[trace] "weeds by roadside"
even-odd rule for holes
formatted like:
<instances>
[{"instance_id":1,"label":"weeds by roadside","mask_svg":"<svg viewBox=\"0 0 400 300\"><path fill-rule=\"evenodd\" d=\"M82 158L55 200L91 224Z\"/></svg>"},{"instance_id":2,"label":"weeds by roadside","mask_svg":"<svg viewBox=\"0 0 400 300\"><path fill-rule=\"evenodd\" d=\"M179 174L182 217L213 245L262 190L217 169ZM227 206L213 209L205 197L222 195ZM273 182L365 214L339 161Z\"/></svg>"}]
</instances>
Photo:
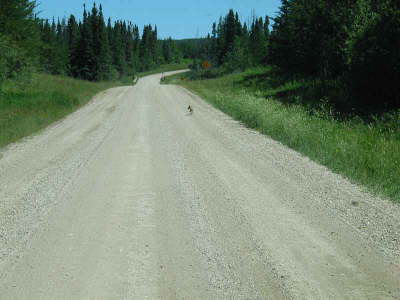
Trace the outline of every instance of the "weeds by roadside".
<instances>
[{"instance_id":1,"label":"weeds by roadside","mask_svg":"<svg viewBox=\"0 0 400 300\"><path fill-rule=\"evenodd\" d=\"M34 74L30 83L25 83L22 85L18 82L9 82L4 85L0 95L0 148L23 137L27 136L44 128L53 122L59 120L88 102L95 94L101 91L116 86L123 84L120 82L102 82L96 83L74 79L66 77L40 74Z\"/></svg>"},{"instance_id":2,"label":"weeds by roadside","mask_svg":"<svg viewBox=\"0 0 400 300\"><path fill-rule=\"evenodd\" d=\"M283 96L298 97L303 95L292 91L302 87L302 82L287 82L275 87L261 85L255 81L254 76L261 73L263 69L255 69L244 72L206 80L190 80L186 74L178 74L167 78L165 83L179 84L195 92L216 107L249 127L254 128L328 167L335 172L342 174L354 182L365 185L372 191L380 195L386 196L400 203L400 113L396 112L385 115L379 119L367 123L359 117L352 117L337 119L328 107L316 109L292 101L289 103L281 100ZM253 76L254 81L249 80Z\"/></svg>"},{"instance_id":3,"label":"weeds by roadside","mask_svg":"<svg viewBox=\"0 0 400 300\"><path fill-rule=\"evenodd\" d=\"M95 94L101 91L112 87L124 85L132 85L136 84L139 77L165 72L183 69L187 68L190 61L186 60L178 64L170 64L162 65L157 69L139 74L134 78L126 76L115 82L90 82L62 76L55 76L43 74L34 74L31 80L25 81L19 80L9 81L2 84L0 91L0 147L7 145L44 128L53 122L59 120L88 102Z\"/></svg>"}]
</instances>

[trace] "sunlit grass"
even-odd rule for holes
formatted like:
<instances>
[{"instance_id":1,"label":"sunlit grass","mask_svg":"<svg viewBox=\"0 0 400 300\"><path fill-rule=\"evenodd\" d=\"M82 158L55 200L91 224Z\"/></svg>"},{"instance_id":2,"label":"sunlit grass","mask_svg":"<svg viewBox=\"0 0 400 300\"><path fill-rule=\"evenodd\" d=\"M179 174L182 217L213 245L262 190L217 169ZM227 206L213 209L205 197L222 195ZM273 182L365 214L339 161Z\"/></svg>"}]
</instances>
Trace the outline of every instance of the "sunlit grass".
<instances>
[{"instance_id":1,"label":"sunlit grass","mask_svg":"<svg viewBox=\"0 0 400 300\"><path fill-rule=\"evenodd\" d=\"M187 80L185 74L178 74L166 79L168 83L179 84L195 92L214 106L250 127L254 128L311 158L311 159L328 167L332 170L345 176L354 182L367 186L370 190L378 195L386 196L398 202L400 201L400 127L390 130L381 122L367 124L357 118L352 118L345 121L336 119L324 112L310 112L309 108L299 104L287 105L275 99L276 89L280 90L296 88L299 82L290 82L274 88L262 87L258 84L242 85L244 78L261 70L250 70L244 73L229 75L214 79L202 80ZM400 124L400 115L393 114L391 122Z\"/></svg>"},{"instance_id":2,"label":"sunlit grass","mask_svg":"<svg viewBox=\"0 0 400 300\"><path fill-rule=\"evenodd\" d=\"M23 85L20 83L11 82L5 85L0 95L0 148L23 137L27 136L44 128L53 122L64 117L88 102L96 93L114 86L121 85L119 82L105 82L95 83L59 76L55 76L40 74L36 74L30 83Z\"/></svg>"}]
</instances>

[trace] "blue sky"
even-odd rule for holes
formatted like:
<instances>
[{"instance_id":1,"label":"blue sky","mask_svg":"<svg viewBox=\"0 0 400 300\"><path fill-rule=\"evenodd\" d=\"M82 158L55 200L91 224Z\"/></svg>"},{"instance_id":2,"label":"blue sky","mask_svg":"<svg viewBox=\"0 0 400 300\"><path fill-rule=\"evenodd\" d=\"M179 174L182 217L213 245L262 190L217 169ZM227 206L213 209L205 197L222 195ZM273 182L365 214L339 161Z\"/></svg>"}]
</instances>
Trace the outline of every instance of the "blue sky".
<instances>
[{"instance_id":1,"label":"blue sky","mask_svg":"<svg viewBox=\"0 0 400 300\"><path fill-rule=\"evenodd\" d=\"M184 38L202 37L211 31L211 26L213 22L218 20L221 15L225 15L231 7L239 12L241 18L244 22L254 14L258 16L263 16L267 15L272 16L277 12L280 4L280 0L172 0L97 0L96 3L103 5L104 12L106 17L110 17L114 20L119 19L129 20L142 27L146 24L156 24L161 38L171 37L179 39ZM60 17L69 16L71 13L77 16L81 17L84 3L91 8L94 0L70 0L66 1L58 0L39 0L39 6L40 16L44 18Z\"/></svg>"}]
</instances>

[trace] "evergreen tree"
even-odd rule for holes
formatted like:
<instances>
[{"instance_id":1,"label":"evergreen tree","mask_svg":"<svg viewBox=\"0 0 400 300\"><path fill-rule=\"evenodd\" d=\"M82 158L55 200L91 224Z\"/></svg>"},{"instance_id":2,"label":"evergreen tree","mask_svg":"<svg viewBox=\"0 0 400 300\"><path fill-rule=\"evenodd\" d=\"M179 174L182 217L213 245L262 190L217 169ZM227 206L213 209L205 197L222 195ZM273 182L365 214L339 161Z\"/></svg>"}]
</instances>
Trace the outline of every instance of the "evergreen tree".
<instances>
[{"instance_id":1,"label":"evergreen tree","mask_svg":"<svg viewBox=\"0 0 400 300\"><path fill-rule=\"evenodd\" d=\"M226 55L233 50L234 43L237 32L235 31L237 30L236 23L235 14L233 10L230 10L228 14L224 23L223 30L225 32L224 51L224 56Z\"/></svg>"},{"instance_id":2,"label":"evergreen tree","mask_svg":"<svg viewBox=\"0 0 400 300\"><path fill-rule=\"evenodd\" d=\"M65 20L61 22L58 20L57 22L54 48L56 49L55 54L55 59L54 63L53 72L55 74L67 74L68 54L68 45L66 40L65 31Z\"/></svg>"},{"instance_id":3,"label":"evergreen tree","mask_svg":"<svg viewBox=\"0 0 400 300\"><path fill-rule=\"evenodd\" d=\"M268 41L270 33L270 27L269 29L270 23L270 19L267 15L265 18L264 26L264 30L267 41Z\"/></svg>"},{"instance_id":4,"label":"evergreen tree","mask_svg":"<svg viewBox=\"0 0 400 300\"><path fill-rule=\"evenodd\" d=\"M72 63L74 72L74 76L82 79L91 80L95 79L92 72L93 60L93 46L91 27L90 21L91 21L90 15L86 12L86 7L84 6L83 20L79 27L80 27L80 33L78 42L74 52L72 54Z\"/></svg>"},{"instance_id":5,"label":"evergreen tree","mask_svg":"<svg viewBox=\"0 0 400 300\"><path fill-rule=\"evenodd\" d=\"M71 77L72 76L78 72L75 68L74 61L73 62L74 57L73 55L75 52L78 45L78 42L80 38L80 34L78 24L75 18L72 14L68 19L68 23L66 31L67 33L68 57L68 67L67 65L68 73Z\"/></svg>"},{"instance_id":6,"label":"evergreen tree","mask_svg":"<svg viewBox=\"0 0 400 300\"><path fill-rule=\"evenodd\" d=\"M13 41L16 46L27 51L32 55L37 55L38 53L37 48L39 44L39 40L38 23L34 13L36 6L36 1L26 0L0 0L0 35L4 36Z\"/></svg>"},{"instance_id":7,"label":"evergreen tree","mask_svg":"<svg viewBox=\"0 0 400 300\"><path fill-rule=\"evenodd\" d=\"M229 72L242 71L244 71L248 66L249 62L246 53L247 52L243 44L244 40L240 37L236 35L235 40L231 51L227 53L224 64L225 70Z\"/></svg>"},{"instance_id":8,"label":"evergreen tree","mask_svg":"<svg viewBox=\"0 0 400 300\"><path fill-rule=\"evenodd\" d=\"M368 0L359 2L355 10L355 18L354 22L350 28L350 36L348 41L346 50L348 67L348 73L346 73L347 86L350 92L351 102L357 107L361 107L365 110L391 110L400 108L400 54L399 50L400 42L400 2L392 0L375 1Z\"/></svg>"},{"instance_id":9,"label":"evergreen tree","mask_svg":"<svg viewBox=\"0 0 400 300\"><path fill-rule=\"evenodd\" d=\"M250 37L250 48L252 55L253 66L254 65L266 64L267 48L267 42L265 33L265 29L262 18L258 18L253 21Z\"/></svg>"},{"instance_id":10,"label":"evergreen tree","mask_svg":"<svg viewBox=\"0 0 400 300\"><path fill-rule=\"evenodd\" d=\"M242 35L242 25L239 18L239 15L236 11L235 18L235 36L237 36L241 37Z\"/></svg>"},{"instance_id":11,"label":"evergreen tree","mask_svg":"<svg viewBox=\"0 0 400 300\"><path fill-rule=\"evenodd\" d=\"M142 37L138 25L128 22L119 20L113 23L109 18L106 26L102 6L93 5L89 12L84 4L83 16L79 24L76 17L72 14L67 20L39 20L34 16L35 1L23 0L1 0L0 5L0 51L5 54L0 59L0 80L6 79L21 73L21 69L27 69L35 60L40 71L55 74L64 74L83 79L96 81L101 80L116 79L126 76L132 76L138 71L151 69L162 63L179 62L181 55L180 50L175 42L171 38L164 41L158 41L158 29L149 25L144 27Z\"/></svg>"},{"instance_id":12,"label":"evergreen tree","mask_svg":"<svg viewBox=\"0 0 400 300\"><path fill-rule=\"evenodd\" d=\"M133 57L134 71L135 73L139 71L140 69L139 51L140 49L140 36L139 29L137 25L135 25L133 29L133 38L132 36L133 42Z\"/></svg>"},{"instance_id":13,"label":"evergreen tree","mask_svg":"<svg viewBox=\"0 0 400 300\"><path fill-rule=\"evenodd\" d=\"M79 29L78 24L76 21L75 16L71 15L68 20L68 23L66 31L67 31L67 35L68 55L68 63L67 67L68 73L71 77L72 76L77 73L76 67L74 64L74 58L73 54L74 54L78 45L79 37Z\"/></svg>"},{"instance_id":14,"label":"evergreen tree","mask_svg":"<svg viewBox=\"0 0 400 300\"><path fill-rule=\"evenodd\" d=\"M109 78L110 70L110 53L107 33L101 4L98 11L96 4L94 4L90 17L91 34L92 36L91 52L93 53L93 64L91 67L92 79L97 81L100 80L104 80Z\"/></svg>"},{"instance_id":15,"label":"evergreen tree","mask_svg":"<svg viewBox=\"0 0 400 300\"><path fill-rule=\"evenodd\" d=\"M50 25L48 20L46 20L41 24L40 28L41 36L41 40L42 42L40 48L40 65L42 70L46 72L52 72L52 67L54 59L54 44L55 46L54 38L55 40L54 34L52 31L52 26Z\"/></svg>"},{"instance_id":16,"label":"evergreen tree","mask_svg":"<svg viewBox=\"0 0 400 300\"><path fill-rule=\"evenodd\" d=\"M144 27L140 48L140 52L141 68L142 72L150 69L156 65L156 53L157 33L153 31L151 24Z\"/></svg>"},{"instance_id":17,"label":"evergreen tree","mask_svg":"<svg viewBox=\"0 0 400 300\"><path fill-rule=\"evenodd\" d=\"M176 44L175 41L172 40L172 38L169 38L163 41L162 42L162 51L163 59L165 63L176 63L180 61L180 54Z\"/></svg>"},{"instance_id":18,"label":"evergreen tree","mask_svg":"<svg viewBox=\"0 0 400 300\"><path fill-rule=\"evenodd\" d=\"M214 22L212 26L211 45L211 56L210 58L213 63L216 64L218 63L218 43L217 38L218 40L217 24Z\"/></svg>"},{"instance_id":19,"label":"evergreen tree","mask_svg":"<svg viewBox=\"0 0 400 300\"><path fill-rule=\"evenodd\" d=\"M121 21L117 21L114 26L112 36L111 47L113 55L113 65L115 69L116 69L120 76L122 76L127 73L126 72L125 49L123 41L123 25Z\"/></svg>"},{"instance_id":20,"label":"evergreen tree","mask_svg":"<svg viewBox=\"0 0 400 300\"><path fill-rule=\"evenodd\" d=\"M240 21L238 13L230 10L224 18L220 18L218 24L213 22L212 29L212 33L206 40L205 47L202 48L203 52L207 53L207 57L217 66L225 66L227 70L242 70L251 65L256 65L265 64L267 56L269 33L269 19L267 16L265 23L262 18L255 18L249 30L246 23L242 25Z\"/></svg>"},{"instance_id":21,"label":"evergreen tree","mask_svg":"<svg viewBox=\"0 0 400 300\"><path fill-rule=\"evenodd\" d=\"M14 0L0 0L0 49L1 53L0 60L0 89L2 81L7 79L28 76L31 68L37 64L39 60L40 36L38 21L34 14L36 3L35 1L23 0L16 1Z\"/></svg>"},{"instance_id":22,"label":"evergreen tree","mask_svg":"<svg viewBox=\"0 0 400 300\"><path fill-rule=\"evenodd\" d=\"M400 53L398 49L398 42L400 38L400 5L398 0L357 0L353 1L347 0L328 1L316 0L284 0L282 4L279 15L276 19L270 37L270 61L284 73L309 78L323 82L325 86L333 85L341 90L342 96L330 99L331 103L337 107L346 111L361 110L388 110L400 107L400 92L398 83L400 79Z\"/></svg>"},{"instance_id":23,"label":"evergreen tree","mask_svg":"<svg viewBox=\"0 0 400 300\"><path fill-rule=\"evenodd\" d=\"M129 76L133 76L136 72L135 68L134 55L134 47L133 30L133 26L130 22L129 24L127 24L124 42L125 44L125 54L127 65L127 71Z\"/></svg>"}]
</instances>

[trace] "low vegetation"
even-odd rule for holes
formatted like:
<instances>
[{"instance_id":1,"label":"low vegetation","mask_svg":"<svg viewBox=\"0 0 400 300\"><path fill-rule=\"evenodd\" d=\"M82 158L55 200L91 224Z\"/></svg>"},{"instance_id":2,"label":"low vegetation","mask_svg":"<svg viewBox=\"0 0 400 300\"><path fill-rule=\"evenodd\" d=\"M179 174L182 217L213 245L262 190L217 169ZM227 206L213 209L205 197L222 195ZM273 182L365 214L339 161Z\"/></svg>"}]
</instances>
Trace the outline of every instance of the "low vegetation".
<instances>
[{"instance_id":1,"label":"low vegetation","mask_svg":"<svg viewBox=\"0 0 400 300\"><path fill-rule=\"evenodd\" d=\"M36 132L44 128L53 122L59 120L88 102L94 95L101 91L115 86L128 85L132 85L135 83L130 76L125 76L118 81L96 82L74 79L69 77L41 74L31 74L26 78L20 78L17 80L10 80L4 83L0 95L0 148L21 138ZM188 67L189 61L185 59L182 63L170 64L165 64L154 70L146 72L138 73L139 77L165 72L184 69Z\"/></svg>"},{"instance_id":2,"label":"low vegetation","mask_svg":"<svg viewBox=\"0 0 400 300\"><path fill-rule=\"evenodd\" d=\"M62 118L86 103L98 92L113 86L134 84L138 77L161 72L187 68L189 62L185 59L185 50L181 51L171 38L162 40L157 37L157 26L146 25L141 33L137 25L127 21L106 19L103 13L103 8L94 4L90 10L84 5L82 19L72 15L67 19L49 21L40 17L39 1L23 0L21 1L7 1L0 5L0 74L0 148L23 137L31 134Z\"/></svg>"},{"instance_id":3,"label":"low vegetation","mask_svg":"<svg viewBox=\"0 0 400 300\"><path fill-rule=\"evenodd\" d=\"M169 78L165 82L176 82L196 92L220 109L249 126L257 129L355 181L366 185L379 194L400 200L400 112L400 55L398 44L400 37L400 5L398 0L368 0L344 1L299 0L283 1L272 25L269 16L257 17L245 22L232 9L211 26L212 31L206 38L177 41L171 39L159 40L157 26L145 26L141 35L138 26L130 22L106 20L101 6L84 7L83 17L79 19L72 15L68 19L50 22L38 17L37 0L5 1L0 7L0 134L0 147L32 133L71 112L85 103L97 92L120 83L111 82L116 80L133 85L133 79L142 76L186 68L189 62L181 59L193 59L190 73ZM89 80L97 83L69 79L65 76ZM60 76L37 75L41 72ZM106 84L101 80L112 80Z\"/></svg>"},{"instance_id":4,"label":"low vegetation","mask_svg":"<svg viewBox=\"0 0 400 300\"><path fill-rule=\"evenodd\" d=\"M327 93L321 97L309 98L317 105L327 102L336 110L346 113L355 113L366 116L389 112L400 108L400 55L398 44L400 37L400 2L396 0L364 0L346 1L296 0L282 1L279 11L273 19L272 27L269 17L255 17L247 22L243 22L239 15L232 10L224 17L212 25L211 32L203 43L198 43L198 60L193 66L193 70L204 70L204 76L213 77L218 69L224 74L245 70L252 67L273 65L280 75L288 80L306 80Z\"/></svg>"},{"instance_id":5,"label":"low vegetation","mask_svg":"<svg viewBox=\"0 0 400 300\"><path fill-rule=\"evenodd\" d=\"M398 202L400 201L400 131L398 130L400 122L400 113L391 113L373 121L367 122L356 116L339 117L323 104L318 107L304 105L304 101L293 101L306 95L302 91L307 90L307 81L283 81L279 84L272 78L268 79L273 73L271 68L257 68L243 72L210 79L191 80L195 76L191 73L179 74L166 78L165 83L181 85L193 91L205 99L214 106L250 127L254 128L328 167L335 172L342 174L354 182L365 185L372 191L380 195L386 196Z\"/></svg>"},{"instance_id":6,"label":"low vegetation","mask_svg":"<svg viewBox=\"0 0 400 300\"><path fill-rule=\"evenodd\" d=\"M165 82L180 84L194 91L215 106L250 127L255 128L320 163L358 183L365 185L378 194L400 201L400 89L400 53L397 48L400 37L400 2L393 0L377 1L373 0L339 1L303 0L283 1L271 27L269 17L256 17L244 23L233 10L213 24L211 33L202 43L198 43L197 61L191 66L192 72L167 78Z\"/></svg>"},{"instance_id":7,"label":"low vegetation","mask_svg":"<svg viewBox=\"0 0 400 300\"><path fill-rule=\"evenodd\" d=\"M98 82L96 83L60 76L37 74L32 76L29 82L13 81L8 82L3 85L3 89L0 95L0 148L23 137L27 136L44 128L53 122L58 120L85 104L96 94L101 91L111 87L124 84L120 82Z\"/></svg>"},{"instance_id":8,"label":"low vegetation","mask_svg":"<svg viewBox=\"0 0 400 300\"><path fill-rule=\"evenodd\" d=\"M0 57L0 88L3 80L12 79L17 79L20 73L28 74L34 72L39 72L57 75L62 75L92 81L117 81L127 77L134 78L139 72L152 71L166 64L179 64L185 56L172 39L158 39L157 26L149 25L143 27L142 34L138 26L128 21L119 20L114 21L104 16L102 6L93 5L91 9L83 8L83 16L79 18L72 15L67 19L49 21L39 17L37 5L41 5L36 1L25 0L23 1L9 1L0 7L0 50L7 55Z\"/></svg>"}]
</instances>

